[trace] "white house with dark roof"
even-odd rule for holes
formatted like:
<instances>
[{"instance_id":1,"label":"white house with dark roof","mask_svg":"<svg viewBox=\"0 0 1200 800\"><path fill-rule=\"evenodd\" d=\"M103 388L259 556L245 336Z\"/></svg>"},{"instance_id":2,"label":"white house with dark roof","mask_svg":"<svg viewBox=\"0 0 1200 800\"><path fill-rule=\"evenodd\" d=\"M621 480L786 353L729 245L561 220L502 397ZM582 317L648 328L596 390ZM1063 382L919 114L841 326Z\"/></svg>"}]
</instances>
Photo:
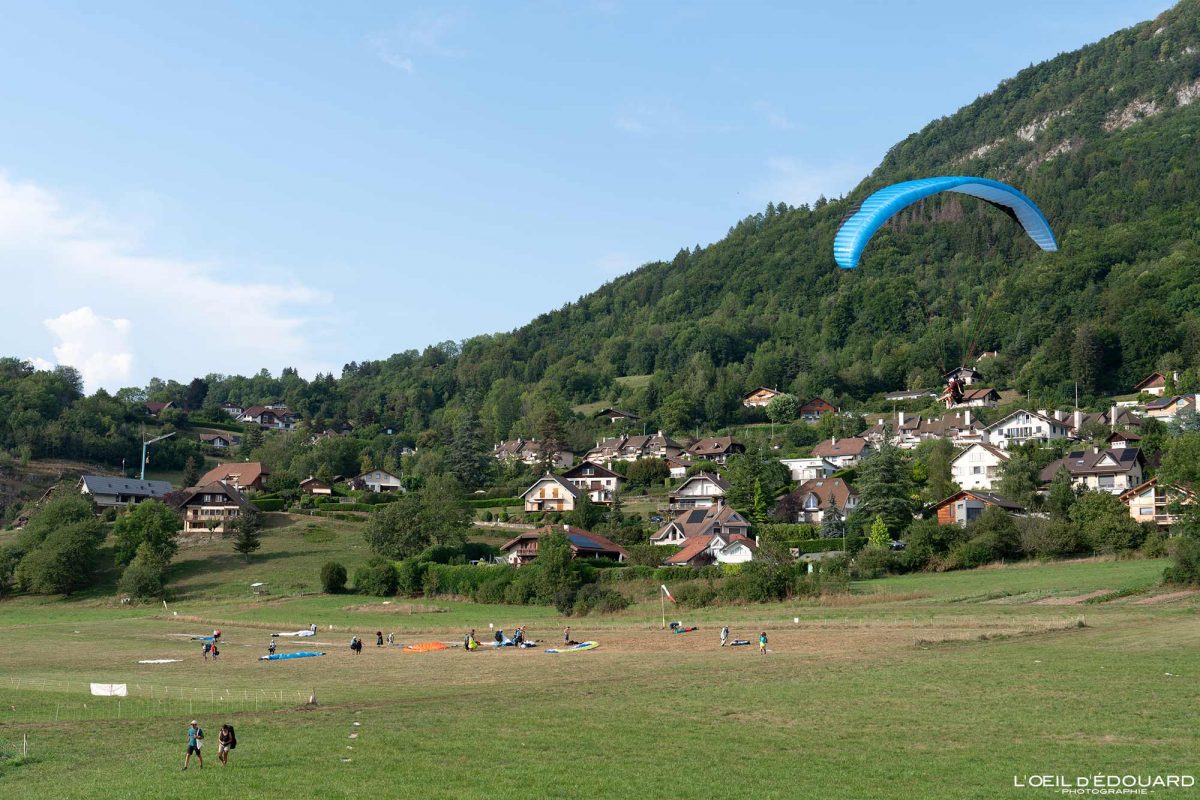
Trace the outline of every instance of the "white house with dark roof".
<instances>
[{"instance_id":1,"label":"white house with dark roof","mask_svg":"<svg viewBox=\"0 0 1200 800\"><path fill-rule=\"evenodd\" d=\"M694 509L683 512L666 523L650 537L651 543L661 545L682 545L685 540L711 536L715 534L723 536L726 542L734 534L748 535L750 524L747 519L727 505L721 500L714 506L707 509Z\"/></svg>"},{"instance_id":2,"label":"white house with dark roof","mask_svg":"<svg viewBox=\"0 0 1200 800\"><path fill-rule=\"evenodd\" d=\"M982 443L976 443L969 446L955 457L950 464L953 481L962 489L990 491L998 485L1003 465L1011 457L1007 452L993 445Z\"/></svg>"},{"instance_id":3,"label":"white house with dark roof","mask_svg":"<svg viewBox=\"0 0 1200 800\"><path fill-rule=\"evenodd\" d=\"M1065 457L1052 462L1041 471L1040 480L1048 485L1062 469L1066 469L1074 486L1079 489L1098 491L1119 495L1140 485L1143 481L1144 460L1139 448L1122 448L1102 450L1093 447L1086 450L1069 452Z\"/></svg>"},{"instance_id":4,"label":"white house with dark roof","mask_svg":"<svg viewBox=\"0 0 1200 800\"><path fill-rule=\"evenodd\" d=\"M870 455L873 449L868 441L860 437L848 437L839 439L835 437L817 444L812 451L812 456L824 459L840 469L844 469L856 465L862 459Z\"/></svg>"},{"instance_id":5,"label":"white house with dark roof","mask_svg":"<svg viewBox=\"0 0 1200 800\"><path fill-rule=\"evenodd\" d=\"M521 496L524 503L524 511L532 513L551 512L566 512L573 511L581 491L566 479L550 473L546 473L531 485Z\"/></svg>"},{"instance_id":6,"label":"white house with dark roof","mask_svg":"<svg viewBox=\"0 0 1200 800\"><path fill-rule=\"evenodd\" d=\"M97 507L104 508L134 505L147 499L159 499L174 490L168 481L127 479L122 477L91 475L85 475L80 478L79 487L81 493L89 496Z\"/></svg>"},{"instance_id":7,"label":"white house with dark roof","mask_svg":"<svg viewBox=\"0 0 1200 800\"><path fill-rule=\"evenodd\" d=\"M1003 449L1029 442L1044 444L1052 440L1068 438L1071 434L1071 423L1066 420L1058 420L1038 412L1019 410L986 427L984 431L987 443Z\"/></svg>"},{"instance_id":8,"label":"white house with dark roof","mask_svg":"<svg viewBox=\"0 0 1200 800\"><path fill-rule=\"evenodd\" d=\"M688 478L668 495L668 508L672 511L711 508L728 492L729 485L719 474L700 472Z\"/></svg>"},{"instance_id":9,"label":"white house with dark roof","mask_svg":"<svg viewBox=\"0 0 1200 800\"><path fill-rule=\"evenodd\" d=\"M621 485L626 479L618 473L598 464L588 461L584 461L574 467L562 473L561 477L565 479L581 492L586 492L593 502L605 504L611 503L615 494L619 491Z\"/></svg>"},{"instance_id":10,"label":"white house with dark roof","mask_svg":"<svg viewBox=\"0 0 1200 800\"><path fill-rule=\"evenodd\" d=\"M830 477L837 471L838 467L827 460L819 457L810 457L808 458L790 458L780 459L780 463L787 467L791 475L791 479L797 482Z\"/></svg>"}]
</instances>

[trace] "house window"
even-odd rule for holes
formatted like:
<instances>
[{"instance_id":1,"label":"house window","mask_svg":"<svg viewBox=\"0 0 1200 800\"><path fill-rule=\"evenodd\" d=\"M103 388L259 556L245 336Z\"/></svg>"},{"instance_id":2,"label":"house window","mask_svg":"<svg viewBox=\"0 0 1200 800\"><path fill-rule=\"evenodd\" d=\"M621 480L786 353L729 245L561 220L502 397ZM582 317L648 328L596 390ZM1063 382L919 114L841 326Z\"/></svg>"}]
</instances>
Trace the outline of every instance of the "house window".
<instances>
[{"instance_id":1,"label":"house window","mask_svg":"<svg viewBox=\"0 0 1200 800\"><path fill-rule=\"evenodd\" d=\"M559 490L556 486L552 490L552 497L555 499L559 498Z\"/></svg>"},{"instance_id":2,"label":"house window","mask_svg":"<svg viewBox=\"0 0 1200 800\"><path fill-rule=\"evenodd\" d=\"M804 508L807 510L815 510L819 508L819 498L815 495L808 495L804 501Z\"/></svg>"},{"instance_id":3,"label":"house window","mask_svg":"<svg viewBox=\"0 0 1200 800\"><path fill-rule=\"evenodd\" d=\"M583 475L588 476L590 476L594 474L594 470L590 467L588 467L583 470Z\"/></svg>"},{"instance_id":4,"label":"house window","mask_svg":"<svg viewBox=\"0 0 1200 800\"><path fill-rule=\"evenodd\" d=\"M1139 515L1145 516L1152 515L1153 509L1149 507L1139 507L1138 511Z\"/></svg>"},{"instance_id":5,"label":"house window","mask_svg":"<svg viewBox=\"0 0 1200 800\"><path fill-rule=\"evenodd\" d=\"M965 510L966 512L966 520L969 522L978 519L982 514L983 510L981 507L973 506L967 506Z\"/></svg>"},{"instance_id":6,"label":"house window","mask_svg":"<svg viewBox=\"0 0 1200 800\"><path fill-rule=\"evenodd\" d=\"M1115 484L1115 480L1114 476L1108 475L1098 476L1098 487L1104 489L1109 489L1113 488Z\"/></svg>"},{"instance_id":7,"label":"house window","mask_svg":"<svg viewBox=\"0 0 1200 800\"><path fill-rule=\"evenodd\" d=\"M982 474L983 468L980 466L972 466L972 474L977 475Z\"/></svg>"}]
</instances>

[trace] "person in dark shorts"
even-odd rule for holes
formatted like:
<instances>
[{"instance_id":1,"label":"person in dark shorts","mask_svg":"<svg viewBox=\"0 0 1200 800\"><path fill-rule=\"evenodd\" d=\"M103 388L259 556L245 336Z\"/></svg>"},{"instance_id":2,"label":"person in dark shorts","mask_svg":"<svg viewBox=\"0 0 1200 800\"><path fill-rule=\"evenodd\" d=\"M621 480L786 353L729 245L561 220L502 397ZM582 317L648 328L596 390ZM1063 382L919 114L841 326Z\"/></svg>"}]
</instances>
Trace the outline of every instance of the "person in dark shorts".
<instances>
[{"instance_id":1,"label":"person in dark shorts","mask_svg":"<svg viewBox=\"0 0 1200 800\"><path fill-rule=\"evenodd\" d=\"M271 639L268 646L268 654L273 655L276 650L276 643L275 639Z\"/></svg>"},{"instance_id":2,"label":"person in dark shorts","mask_svg":"<svg viewBox=\"0 0 1200 800\"><path fill-rule=\"evenodd\" d=\"M192 720L187 731L188 743L183 770L187 770L192 756L194 753L202 769L203 761L201 751L204 736L203 731L199 726L197 720Z\"/></svg>"},{"instance_id":3,"label":"person in dark shorts","mask_svg":"<svg viewBox=\"0 0 1200 800\"><path fill-rule=\"evenodd\" d=\"M218 742L218 758L222 766L227 766L228 762L229 753L236 745L236 740L232 726L228 724L224 724L220 727Z\"/></svg>"}]
</instances>

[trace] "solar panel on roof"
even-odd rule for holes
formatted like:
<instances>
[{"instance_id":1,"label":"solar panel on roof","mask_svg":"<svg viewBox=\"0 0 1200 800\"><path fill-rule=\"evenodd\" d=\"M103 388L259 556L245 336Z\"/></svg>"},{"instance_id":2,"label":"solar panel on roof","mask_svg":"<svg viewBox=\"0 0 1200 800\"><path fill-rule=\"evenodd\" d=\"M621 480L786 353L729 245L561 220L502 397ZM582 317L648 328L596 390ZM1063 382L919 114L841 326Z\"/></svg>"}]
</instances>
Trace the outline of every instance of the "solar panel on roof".
<instances>
[{"instance_id":1,"label":"solar panel on roof","mask_svg":"<svg viewBox=\"0 0 1200 800\"><path fill-rule=\"evenodd\" d=\"M569 533L567 535L569 540L578 547L592 549L599 549L599 545L588 538L579 534Z\"/></svg>"},{"instance_id":2,"label":"solar panel on roof","mask_svg":"<svg viewBox=\"0 0 1200 800\"><path fill-rule=\"evenodd\" d=\"M690 512L687 522L690 524L702 522L707 514L707 510L694 510Z\"/></svg>"}]
</instances>

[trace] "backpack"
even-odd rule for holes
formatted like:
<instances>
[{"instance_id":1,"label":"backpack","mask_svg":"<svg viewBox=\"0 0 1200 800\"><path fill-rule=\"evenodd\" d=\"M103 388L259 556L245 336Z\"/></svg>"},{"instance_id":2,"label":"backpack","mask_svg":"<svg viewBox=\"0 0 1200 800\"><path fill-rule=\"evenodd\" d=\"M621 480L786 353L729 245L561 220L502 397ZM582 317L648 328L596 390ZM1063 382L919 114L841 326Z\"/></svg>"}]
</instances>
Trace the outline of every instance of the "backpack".
<instances>
[{"instance_id":1,"label":"backpack","mask_svg":"<svg viewBox=\"0 0 1200 800\"><path fill-rule=\"evenodd\" d=\"M499 643L503 641L503 636L501 631L497 631L494 637L495 641Z\"/></svg>"},{"instance_id":2,"label":"backpack","mask_svg":"<svg viewBox=\"0 0 1200 800\"><path fill-rule=\"evenodd\" d=\"M236 735L232 726L229 726L230 739L229 748L231 750L236 748L237 742Z\"/></svg>"}]
</instances>

